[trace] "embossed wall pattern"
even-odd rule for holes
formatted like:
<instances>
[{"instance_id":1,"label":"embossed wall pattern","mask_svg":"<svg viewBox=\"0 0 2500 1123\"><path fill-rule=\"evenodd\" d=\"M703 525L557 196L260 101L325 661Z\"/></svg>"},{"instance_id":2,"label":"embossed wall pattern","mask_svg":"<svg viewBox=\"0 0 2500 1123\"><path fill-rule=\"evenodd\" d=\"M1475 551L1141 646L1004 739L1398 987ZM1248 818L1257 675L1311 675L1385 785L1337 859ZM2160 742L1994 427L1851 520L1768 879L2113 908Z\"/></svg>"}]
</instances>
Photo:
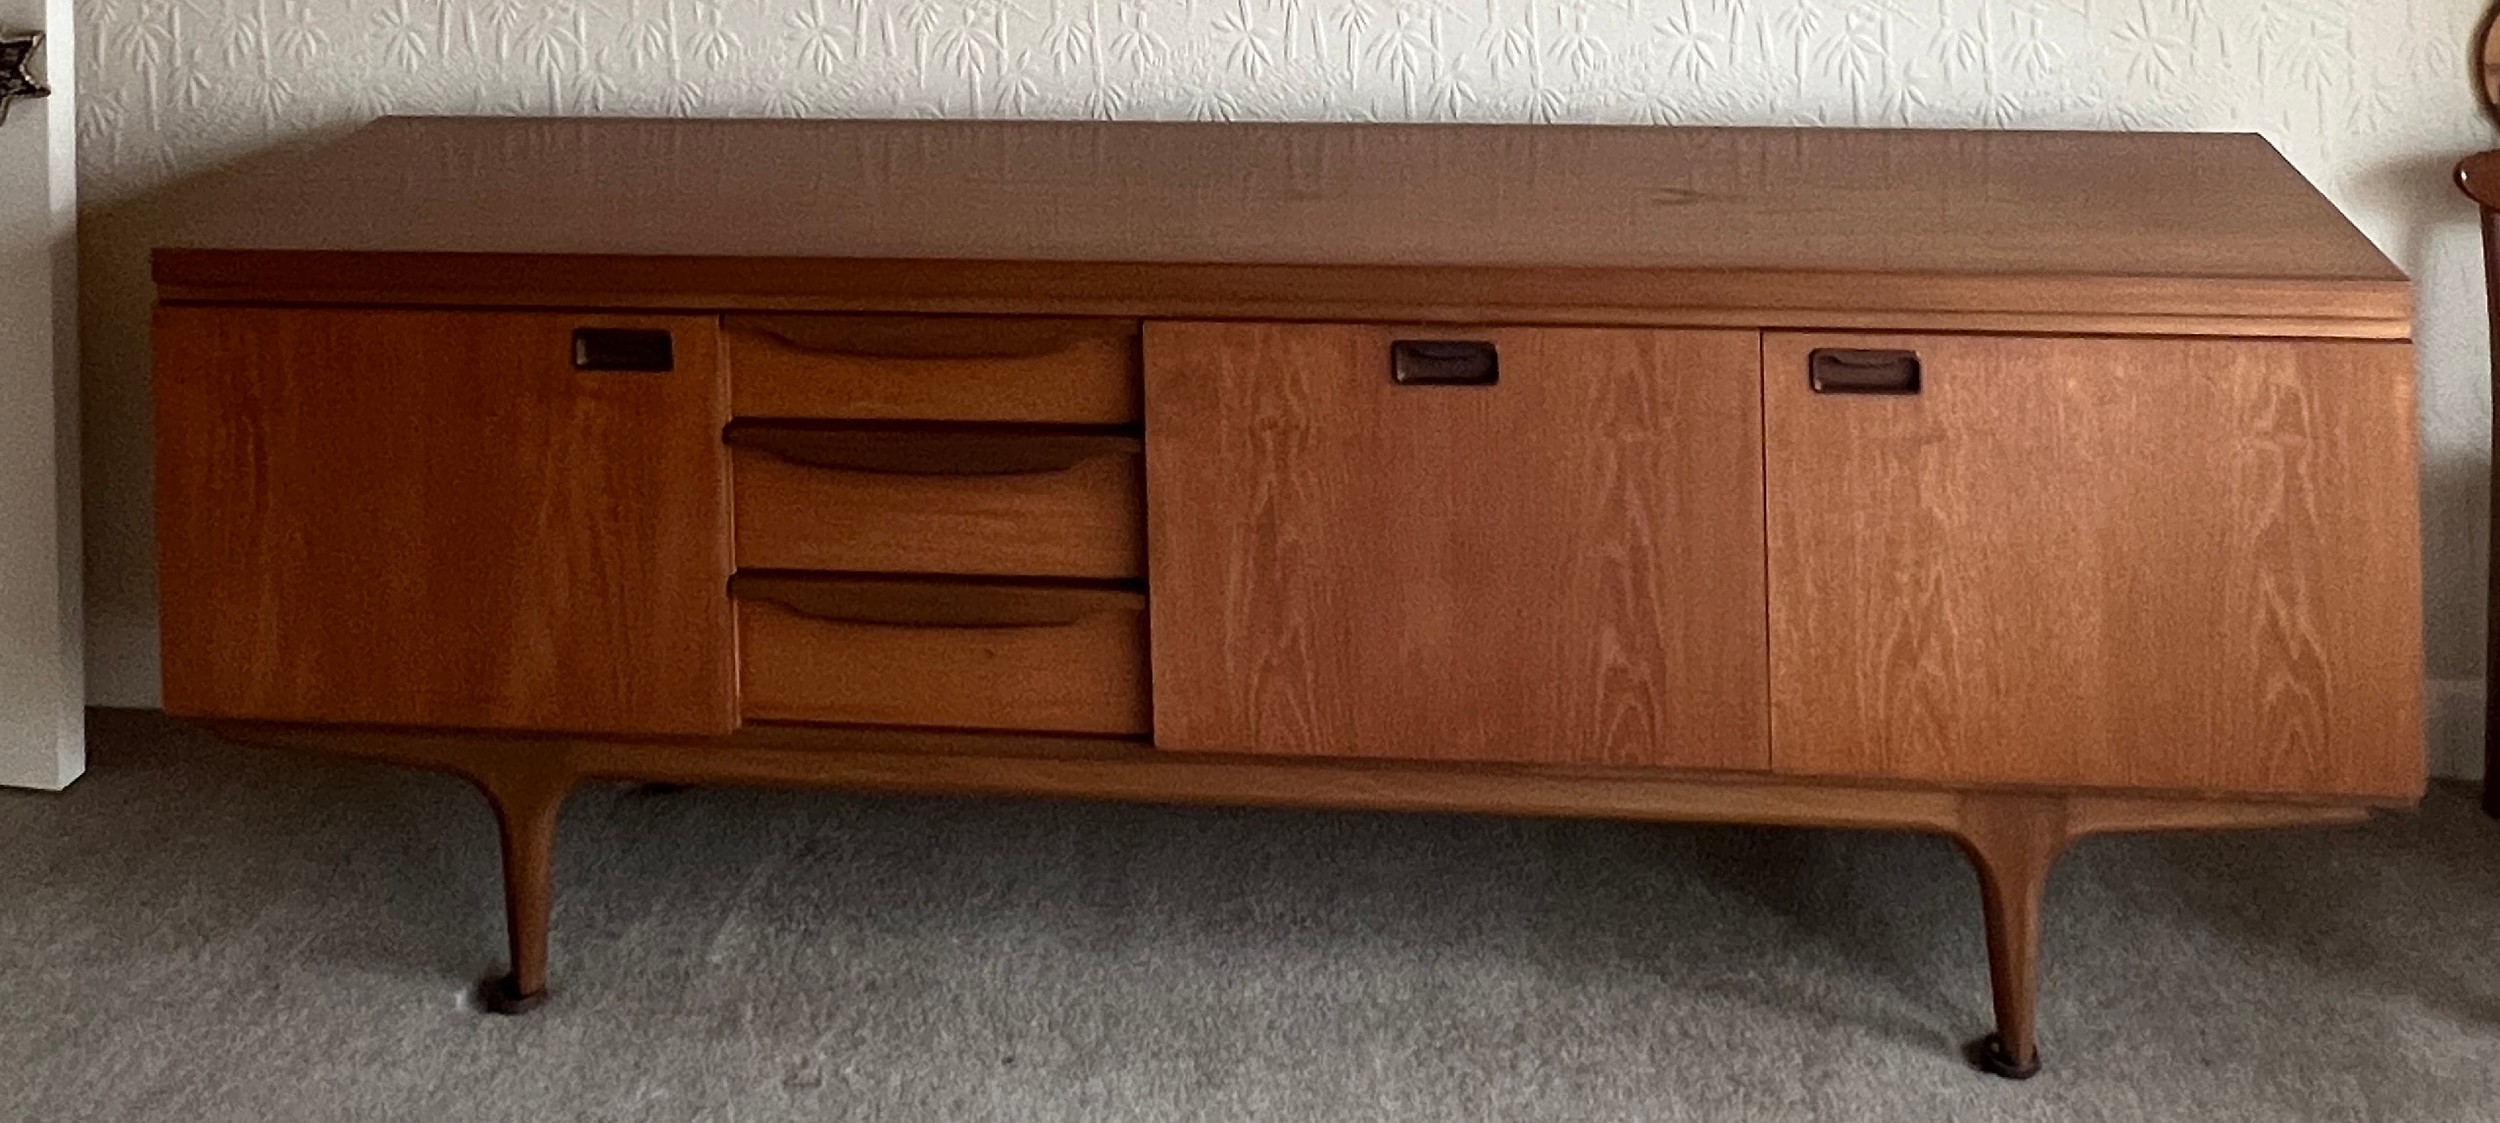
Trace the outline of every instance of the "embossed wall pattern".
<instances>
[{"instance_id":1,"label":"embossed wall pattern","mask_svg":"<svg viewBox=\"0 0 2500 1123\"><path fill-rule=\"evenodd\" d=\"M181 202L184 177L239 153L387 112L684 115L929 115L1172 118L1343 118L2248 130L2266 133L2423 283L2425 486L2433 678L2463 680L2480 674L2483 483L2490 438L2472 212L2446 185L2447 165L2496 138L2476 114L2465 73L2478 0L95 0L82 5L81 171L87 197L89 566L99 689L153 676L152 643L145 444L145 247L154 225Z\"/></svg>"},{"instance_id":2,"label":"embossed wall pattern","mask_svg":"<svg viewBox=\"0 0 2500 1123\"><path fill-rule=\"evenodd\" d=\"M198 159L327 123L385 112L1210 117L1338 117L2262 129L2303 156L2330 162L2390 133L2465 136L2467 122L2429 120L2424 108L2466 109L2461 60L2476 5L2467 0L737 0L101 0L87 5L86 170L111 192Z\"/></svg>"}]
</instances>

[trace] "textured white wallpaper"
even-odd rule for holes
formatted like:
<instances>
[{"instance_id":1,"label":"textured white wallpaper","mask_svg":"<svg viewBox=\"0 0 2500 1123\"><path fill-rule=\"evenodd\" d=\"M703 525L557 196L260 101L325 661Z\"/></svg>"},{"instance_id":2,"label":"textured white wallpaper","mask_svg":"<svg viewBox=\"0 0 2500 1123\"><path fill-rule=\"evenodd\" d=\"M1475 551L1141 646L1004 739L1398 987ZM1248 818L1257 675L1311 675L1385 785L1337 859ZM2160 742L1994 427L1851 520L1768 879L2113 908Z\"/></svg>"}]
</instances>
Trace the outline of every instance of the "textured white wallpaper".
<instances>
[{"instance_id":1,"label":"textured white wallpaper","mask_svg":"<svg viewBox=\"0 0 2500 1123\"><path fill-rule=\"evenodd\" d=\"M2479 677L2489 409L2472 212L2446 185L2449 164L2496 139L2473 107L2465 63L2478 0L89 0L81 4L81 182L87 194L89 573L100 697L141 704L153 698L153 587L147 534L144 250L162 216L181 205L185 174L270 143L388 112L1462 119L2253 130L2271 137L2423 285L2425 484L2433 680Z\"/></svg>"},{"instance_id":2,"label":"textured white wallpaper","mask_svg":"<svg viewBox=\"0 0 2500 1123\"><path fill-rule=\"evenodd\" d=\"M100 0L82 5L87 34L85 132L88 171L106 192L126 190L210 156L315 126L390 111L527 113L1358 117L2262 129L2328 175L2417 139L2470 140L2463 58L2473 0L517 0Z\"/></svg>"}]
</instances>

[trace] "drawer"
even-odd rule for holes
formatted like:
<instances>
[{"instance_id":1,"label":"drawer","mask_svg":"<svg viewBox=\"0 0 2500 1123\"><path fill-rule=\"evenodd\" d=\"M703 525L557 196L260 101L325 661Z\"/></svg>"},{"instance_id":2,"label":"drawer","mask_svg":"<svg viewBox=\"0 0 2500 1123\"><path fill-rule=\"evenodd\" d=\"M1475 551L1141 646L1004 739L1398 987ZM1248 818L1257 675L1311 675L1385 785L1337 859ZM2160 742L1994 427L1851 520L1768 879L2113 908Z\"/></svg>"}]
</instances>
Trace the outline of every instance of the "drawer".
<instances>
[{"instance_id":1,"label":"drawer","mask_svg":"<svg viewBox=\"0 0 2500 1123\"><path fill-rule=\"evenodd\" d=\"M822 315L735 315L722 318L735 416L759 418L1029 422L1106 425L1135 425L1141 413L1137 322L1124 320Z\"/></svg>"},{"instance_id":2,"label":"drawer","mask_svg":"<svg viewBox=\"0 0 2500 1123\"><path fill-rule=\"evenodd\" d=\"M733 447L736 555L740 568L1112 579L1138 579L1144 572L1141 444L1124 436L822 429L736 426L726 438Z\"/></svg>"},{"instance_id":3,"label":"drawer","mask_svg":"<svg viewBox=\"0 0 2500 1123\"><path fill-rule=\"evenodd\" d=\"M1146 677L1145 596L1120 590L930 581L741 576L731 583L738 604L744 715L754 719L1142 736L1151 728Z\"/></svg>"}]
</instances>

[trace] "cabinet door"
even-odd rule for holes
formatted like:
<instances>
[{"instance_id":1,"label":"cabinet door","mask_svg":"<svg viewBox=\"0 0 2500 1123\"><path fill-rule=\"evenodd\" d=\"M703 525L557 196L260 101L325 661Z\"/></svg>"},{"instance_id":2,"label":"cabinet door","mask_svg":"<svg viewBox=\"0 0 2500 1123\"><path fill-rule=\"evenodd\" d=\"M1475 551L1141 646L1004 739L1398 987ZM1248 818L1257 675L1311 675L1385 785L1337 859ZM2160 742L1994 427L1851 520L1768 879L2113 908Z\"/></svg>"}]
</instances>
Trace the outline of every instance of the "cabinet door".
<instances>
[{"instance_id":1,"label":"cabinet door","mask_svg":"<svg viewBox=\"0 0 2500 1123\"><path fill-rule=\"evenodd\" d=\"M180 715L242 719L645 734L725 732L736 723L725 454L719 439L727 408L713 320L689 317L167 307L156 318L157 503L166 708ZM668 370L577 369L577 330L666 333ZM586 337L588 367L660 365L644 335ZM627 343L621 363L602 361L600 342Z\"/></svg>"},{"instance_id":2,"label":"cabinet door","mask_svg":"<svg viewBox=\"0 0 2500 1123\"><path fill-rule=\"evenodd\" d=\"M1757 335L1748 333L1559 329L1410 329L1333 325L1153 323L1146 329L1151 649L1156 739L1163 748L1257 753L1734 768L1767 766ZM1499 364L1493 385L1403 385L1392 378L1398 340L1483 343ZM1480 376L1481 350L1409 348L1410 377Z\"/></svg>"},{"instance_id":3,"label":"cabinet door","mask_svg":"<svg viewBox=\"0 0 2500 1123\"><path fill-rule=\"evenodd\" d=\"M2420 593L2411 347L2376 343L1779 335L1765 344L1774 758L1782 772L1909 779L2406 797L2422 789ZM1915 394L1817 392L1808 368L1816 351L1913 351L1922 365Z\"/></svg>"}]
</instances>

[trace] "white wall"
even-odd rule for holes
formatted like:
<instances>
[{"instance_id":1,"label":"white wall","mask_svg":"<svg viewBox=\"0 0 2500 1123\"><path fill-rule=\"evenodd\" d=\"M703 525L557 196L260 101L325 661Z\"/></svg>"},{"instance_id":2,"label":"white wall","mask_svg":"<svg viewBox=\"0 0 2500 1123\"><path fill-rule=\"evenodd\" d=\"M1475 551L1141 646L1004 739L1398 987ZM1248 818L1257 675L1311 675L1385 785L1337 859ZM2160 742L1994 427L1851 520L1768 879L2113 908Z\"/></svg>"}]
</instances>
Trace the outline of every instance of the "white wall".
<instances>
[{"instance_id":1,"label":"white wall","mask_svg":"<svg viewBox=\"0 0 2500 1123\"><path fill-rule=\"evenodd\" d=\"M82 0L81 145L86 211L86 460L92 681L100 703L152 705L155 687L146 407L145 250L163 216L182 206L184 175L262 146L385 112L1375 118L2256 130L2272 138L2421 283L2429 643L2435 755L2462 765L2478 748L2489 437L2485 336L2472 211L2447 185L2453 160L2496 139L2473 105L2466 60L2479 0Z\"/></svg>"}]
</instances>

